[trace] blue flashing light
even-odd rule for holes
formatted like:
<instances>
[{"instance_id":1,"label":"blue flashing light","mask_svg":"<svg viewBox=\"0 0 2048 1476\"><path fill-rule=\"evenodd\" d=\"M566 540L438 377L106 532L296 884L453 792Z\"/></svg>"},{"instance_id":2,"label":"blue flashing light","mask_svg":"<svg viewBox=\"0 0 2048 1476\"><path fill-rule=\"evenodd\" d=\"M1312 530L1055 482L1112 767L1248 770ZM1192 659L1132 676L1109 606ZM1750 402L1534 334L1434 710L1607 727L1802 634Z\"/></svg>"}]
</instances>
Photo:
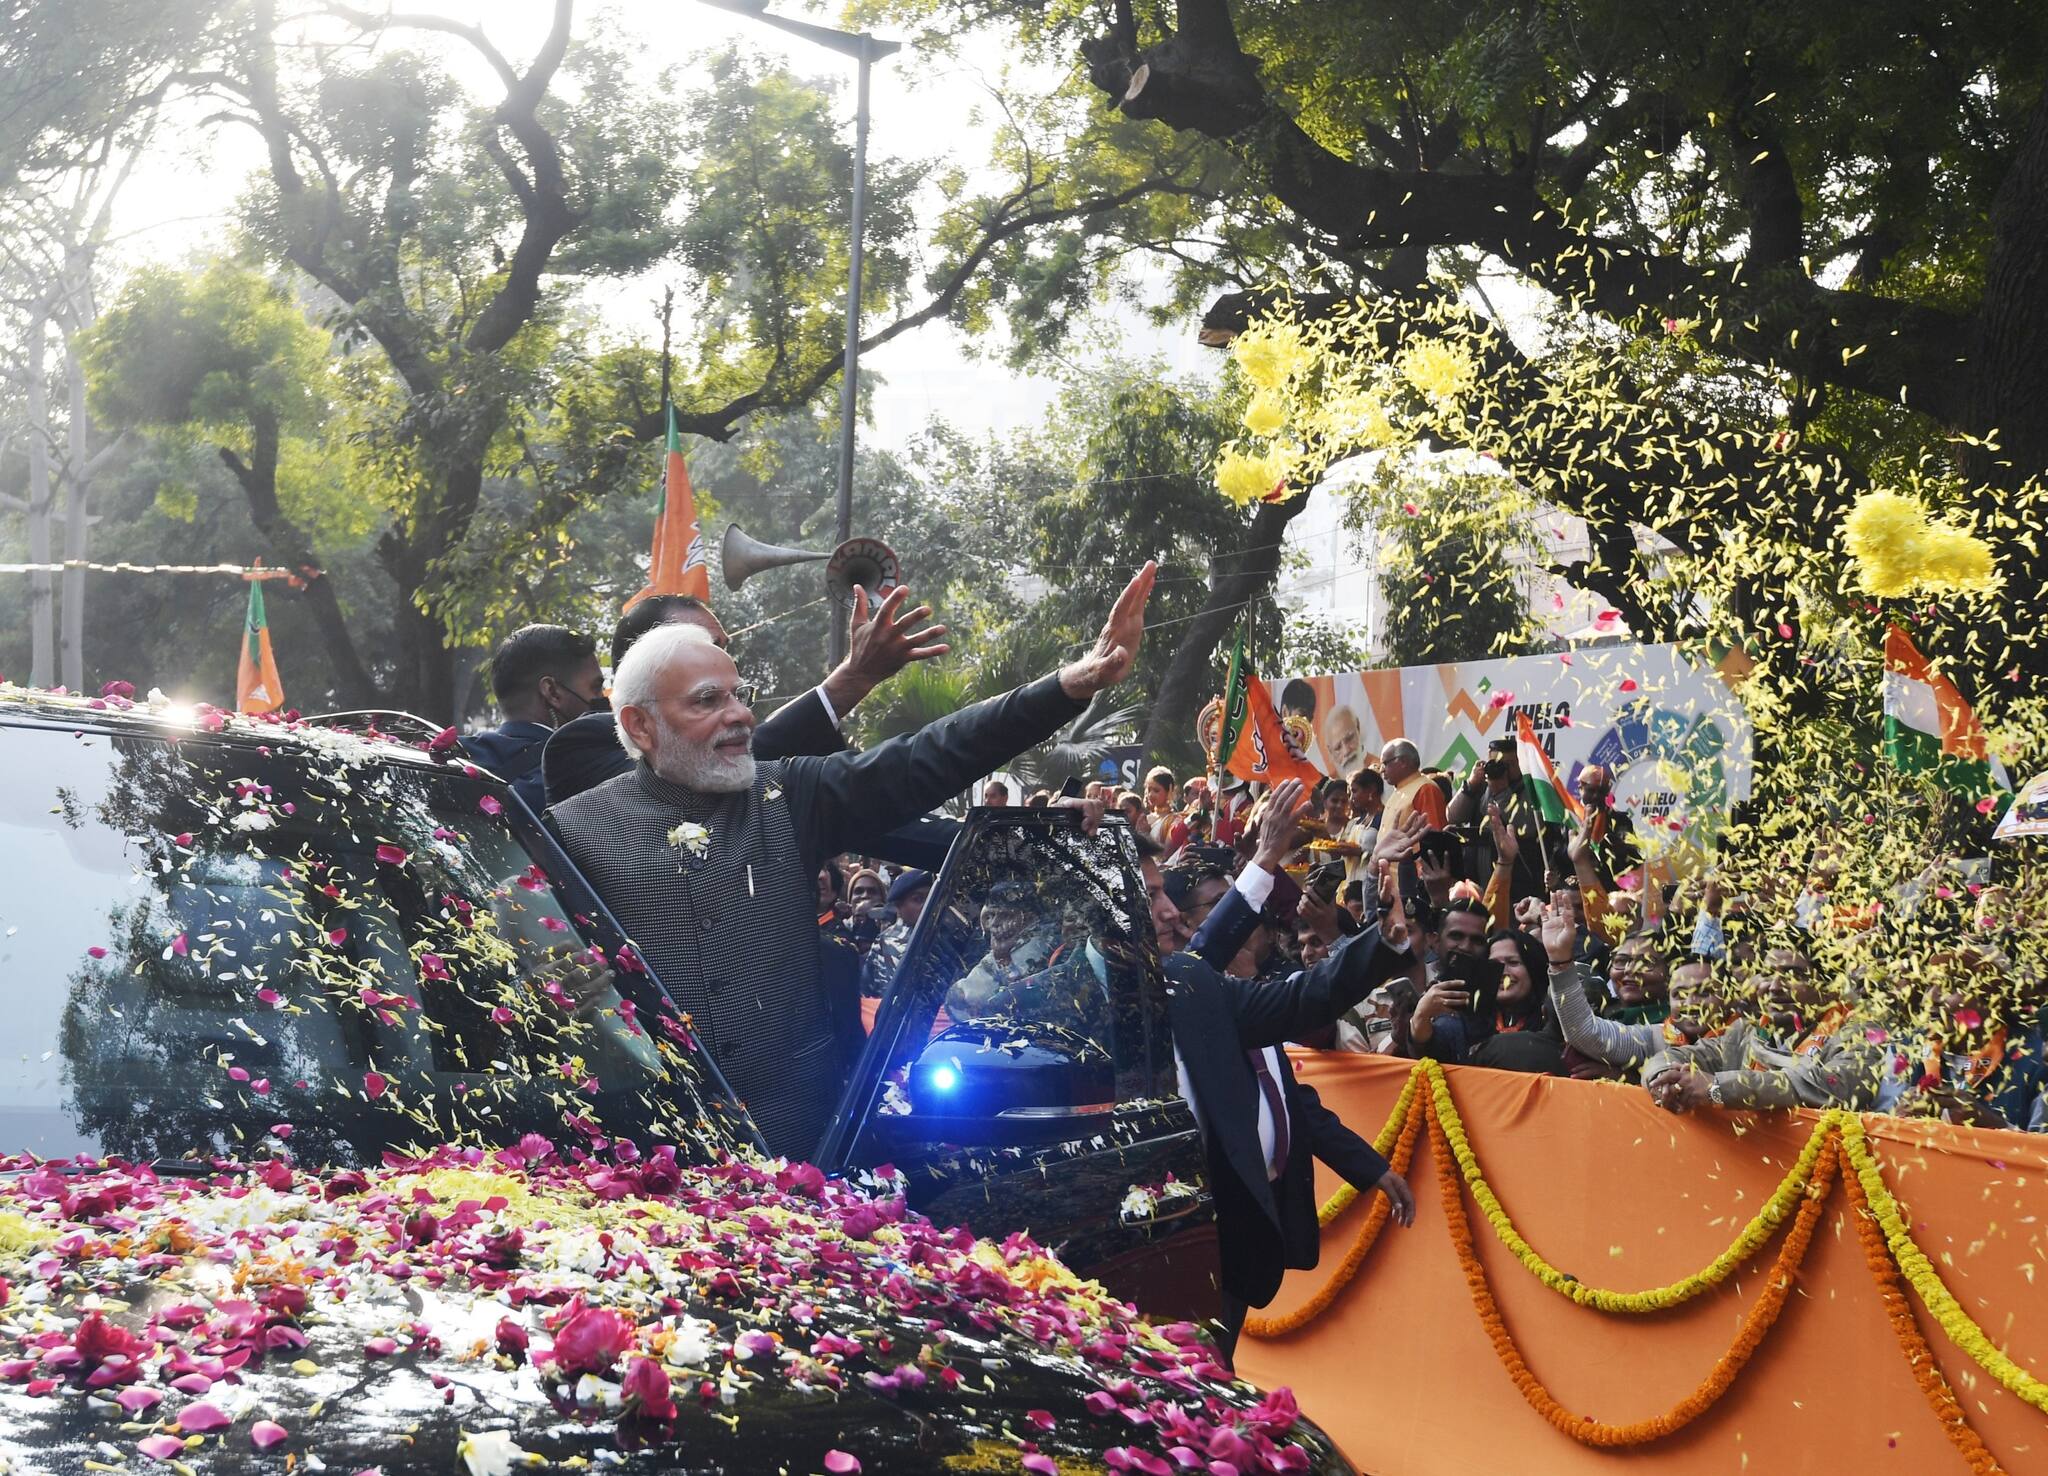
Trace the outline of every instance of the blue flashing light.
<instances>
[{"instance_id":1,"label":"blue flashing light","mask_svg":"<svg viewBox=\"0 0 2048 1476\"><path fill-rule=\"evenodd\" d=\"M930 1085L937 1091L950 1091L959 1083L959 1074L952 1066L942 1065L933 1069L929 1076Z\"/></svg>"}]
</instances>

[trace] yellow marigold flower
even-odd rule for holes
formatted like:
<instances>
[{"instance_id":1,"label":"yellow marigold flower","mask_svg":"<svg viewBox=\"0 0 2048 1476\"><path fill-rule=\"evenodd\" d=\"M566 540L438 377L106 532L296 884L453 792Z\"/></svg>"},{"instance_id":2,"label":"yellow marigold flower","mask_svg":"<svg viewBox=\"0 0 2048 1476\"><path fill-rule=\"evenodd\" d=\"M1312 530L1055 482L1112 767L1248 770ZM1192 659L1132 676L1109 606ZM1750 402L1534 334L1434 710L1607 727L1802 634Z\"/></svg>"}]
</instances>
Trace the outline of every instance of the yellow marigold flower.
<instances>
[{"instance_id":1,"label":"yellow marigold flower","mask_svg":"<svg viewBox=\"0 0 2048 1476\"><path fill-rule=\"evenodd\" d=\"M1307 359L1299 328L1294 324L1265 322L1257 324L1237 335L1232 344L1233 355L1247 378L1260 389L1278 389L1305 366Z\"/></svg>"},{"instance_id":2,"label":"yellow marigold flower","mask_svg":"<svg viewBox=\"0 0 2048 1476\"><path fill-rule=\"evenodd\" d=\"M1844 546L1859 563L1904 566L1914 562L1914 551L1928 524L1927 508L1916 499L1893 491L1877 490L1861 495L1843 522Z\"/></svg>"},{"instance_id":3,"label":"yellow marigold flower","mask_svg":"<svg viewBox=\"0 0 2048 1476\"><path fill-rule=\"evenodd\" d=\"M1477 380L1477 368L1468 354L1460 348L1433 340L1413 342L1401 351L1397 364L1400 373L1410 384L1437 405L1442 406L1461 398L1473 388Z\"/></svg>"},{"instance_id":4,"label":"yellow marigold flower","mask_svg":"<svg viewBox=\"0 0 2048 1476\"><path fill-rule=\"evenodd\" d=\"M1243 418L1244 425L1257 436L1268 437L1275 435L1287 422L1286 398L1278 389L1261 389L1250 401Z\"/></svg>"},{"instance_id":5,"label":"yellow marigold flower","mask_svg":"<svg viewBox=\"0 0 2048 1476\"><path fill-rule=\"evenodd\" d=\"M1270 495L1284 476L1284 459L1277 453L1251 454L1227 447L1219 457L1217 468L1217 485L1226 497L1241 507Z\"/></svg>"},{"instance_id":6,"label":"yellow marigold flower","mask_svg":"<svg viewBox=\"0 0 2048 1476\"><path fill-rule=\"evenodd\" d=\"M11 1212L0 1212L0 1261L22 1260L52 1242L56 1237L44 1226L31 1221L19 1214Z\"/></svg>"},{"instance_id":7,"label":"yellow marigold flower","mask_svg":"<svg viewBox=\"0 0 2048 1476\"><path fill-rule=\"evenodd\" d=\"M1938 524L1929 530L1922 553L1922 582L1932 588L1953 591L1980 591L1995 587L1998 582L1991 550L1979 539L1963 531L1944 524Z\"/></svg>"}]
</instances>

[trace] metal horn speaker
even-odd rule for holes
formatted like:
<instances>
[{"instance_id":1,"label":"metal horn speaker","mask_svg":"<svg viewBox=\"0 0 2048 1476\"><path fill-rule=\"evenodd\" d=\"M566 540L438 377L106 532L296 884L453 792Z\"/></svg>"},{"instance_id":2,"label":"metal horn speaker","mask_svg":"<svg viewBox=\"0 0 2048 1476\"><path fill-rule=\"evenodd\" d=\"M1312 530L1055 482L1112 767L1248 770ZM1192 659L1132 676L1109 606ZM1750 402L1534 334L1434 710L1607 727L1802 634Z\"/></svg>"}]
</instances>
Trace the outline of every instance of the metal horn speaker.
<instances>
[{"instance_id":1,"label":"metal horn speaker","mask_svg":"<svg viewBox=\"0 0 2048 1476\"><path fill-rule=\"evenodd\" d=\"M849 599L855 585L865 588L871 595L881 595L903 583L900 561L892 548L877 539L856 536L839 545L830 557L826 571L828 587L840 599Z\"/></svg>"},{"instance_id":2,"label":"metal horn speaker","mask_svg":"<svg viewBox=\"0 0 2048 1476\"><path fill-rule=\"evenodd\" d=\"M730 589L737 590L752 576L769 569L831 559L833 555L792 547L765 543L750 537L736 524L727 527L721 542L721 562L724 580Z\"/></svg>"}]
</instances>

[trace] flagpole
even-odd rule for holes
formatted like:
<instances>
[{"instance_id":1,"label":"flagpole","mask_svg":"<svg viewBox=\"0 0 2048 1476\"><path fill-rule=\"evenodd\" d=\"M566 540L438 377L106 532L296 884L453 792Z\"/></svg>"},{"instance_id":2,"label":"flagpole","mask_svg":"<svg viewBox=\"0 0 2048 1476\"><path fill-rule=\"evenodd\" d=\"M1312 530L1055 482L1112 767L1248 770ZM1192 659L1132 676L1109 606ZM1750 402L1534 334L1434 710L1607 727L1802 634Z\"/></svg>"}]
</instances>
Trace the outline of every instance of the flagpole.
<instances>
[{"instance_id":1,"label":"flagpole","mask_svg":"<svg viewBox=\"0 0 2048 1476\"><path fill-rule=\"evenodd\" d=\"M766 12L766 0L701 0L707 5L741 14L856 59L858 65L852 191L849 237L849 284L846 306L841 395L841 420L835 503L836 541L842 544L852 537L852 487L857 424L860 303L862 289L870 76L872 63L901 49L901 43L876 37L866 32L851 33ZM829 664L835 668L846 656L848 611L845 600L835 596L829 626Z\"/></svg>"}]
</instances>

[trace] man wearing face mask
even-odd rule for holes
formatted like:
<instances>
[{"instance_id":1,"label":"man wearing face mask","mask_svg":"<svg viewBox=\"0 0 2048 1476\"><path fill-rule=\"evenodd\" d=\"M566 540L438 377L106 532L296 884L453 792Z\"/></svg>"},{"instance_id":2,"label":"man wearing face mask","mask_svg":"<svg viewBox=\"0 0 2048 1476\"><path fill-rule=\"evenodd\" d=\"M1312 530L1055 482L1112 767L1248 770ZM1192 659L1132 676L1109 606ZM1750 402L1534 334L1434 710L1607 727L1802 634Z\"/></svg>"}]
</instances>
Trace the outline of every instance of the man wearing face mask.
<instances>
[{"instance_id":1,"label":"man wearing face mask","mask_svg":"<svg viewBox=\"0 0 2048 1476\"><path fill-rule=\"evenodd\" d=\"M461 739L461 747L473 762L504 780L536 815L546 806L541 755L554 730L587 713L609 711L594 645L589 637L560 626L536 624L522 627L506 638L490 661L491 687L506 720L501 726Z\"/></svg>"}]
</instances>

